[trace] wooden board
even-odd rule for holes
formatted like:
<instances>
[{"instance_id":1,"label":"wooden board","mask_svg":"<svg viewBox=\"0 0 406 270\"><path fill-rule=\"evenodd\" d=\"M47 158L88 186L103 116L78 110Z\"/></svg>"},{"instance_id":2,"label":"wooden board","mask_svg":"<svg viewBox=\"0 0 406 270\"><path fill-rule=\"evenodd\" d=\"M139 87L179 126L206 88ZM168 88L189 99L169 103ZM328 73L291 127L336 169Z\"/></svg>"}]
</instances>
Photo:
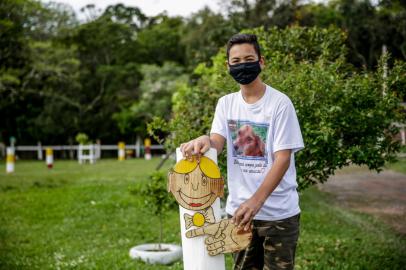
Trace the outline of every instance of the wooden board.
<instances>
[{"instance_id":1,"label":"wooden board","mask_svg":"<svg viewBox=\"0 0 406 270\"><path fill-rule=\"evenodd\" d=\"M183 213L185 231L195 226L185 234L187 238L193 238L206 235L205 244L209 255L214 256L223 253L229 253L244 249L248 246L252 238L252 231L244 231L234 226L228 218L217 222L214 215L211 206L218 198L223 196L224 190L224 181L220 174L220 170L215 162L207 157L203 156L198 159L194 155L191 160L185 159L180 159L168 174L168 192L172 193L179 204L182 208L195 211L190 213Z\"/></svg>"},{"instance_id":2,"label":"wooden board","mask_svg":"<svg viewBox=\"0 0 406 270\"><path fill-rule=\"evenodd\" d=\"M207 236L205 239L205 244L209 255L213 256L217 255L221 253L229 253L234 252L245 249L249 244L252 238L252 230L244 231L243 228L240 229L233 224L232 224L230 219L224 219L220 221L220 222L200 228L190 230L186 232L186 237L191 238L202 236Z\"/></svg>"},{"instance_id":3,"label":"wooden board","mask_svg":"<svg viewBox=\"0 0 406 270\"><path fill-rule=\"evenodd\" d=\"M210 256L207 251L204 241L204 237L186 238L186 232L184 215L186 214L193 215L197 212L192 210L186 209L179 205L180 222L181 230L182 245L183 259L183 270L206 270L210 269L214 270L225 270L225 259L223 253L216 256ZM220 220L220 198L217 198L211 206L213 210L214 214L216 220ZM216 149L212 148L204 154L216 163L217 161L217 154ZM181 152L178 147L176 150L176 158L179 162L183 157Z\"/></svg>"},{"instance_id":4,"label":"wooden board","mask_svg":"<svg viewBox=\"0 0 406 270\"><path fill-rule=\"evenodd\" d=\"M196 212L192 215L186 213L184 214L185 226L186 230L192 227L192 226L201 227L208 223L213 225L216 221L212 207L207 208L207 209L199 211Z\"/></svg>"},{"instance_id":5,"label":"wooden board","mask_svg":"<svg viewBox=\"0 0 406 270\"><path fill-rule=\"evenodd\" d=\"M183 208L197 211L206 209L210 207L218 197L223 197L224 191L224 181L220 174L220 170L214 161L207 157L203 156L198 160L195 156L191 160L181 159L168 174L168 191L172 193L177 201Z\"/></svg>"}]
</instances>

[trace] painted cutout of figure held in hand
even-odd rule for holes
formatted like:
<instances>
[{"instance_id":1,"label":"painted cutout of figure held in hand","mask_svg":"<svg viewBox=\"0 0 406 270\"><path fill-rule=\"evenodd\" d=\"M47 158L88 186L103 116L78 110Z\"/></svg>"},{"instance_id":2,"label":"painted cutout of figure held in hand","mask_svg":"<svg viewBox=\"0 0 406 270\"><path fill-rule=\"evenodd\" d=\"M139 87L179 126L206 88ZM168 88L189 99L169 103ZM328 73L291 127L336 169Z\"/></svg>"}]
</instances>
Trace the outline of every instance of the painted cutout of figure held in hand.
<instances>
[{"instance_id":1,"label":"painted cutout of figure held in hand","mask_svg":"<svg viewBox=\"0 0 406 270\"><path fill-rule=\"evenodd\" d=\"M227 219L222 220L216 223L215 217L211 206L218 197L222 197L224 192L224 181L220 174L220 170L214 161L204 156L198 159L193 156L191 160L185 159L180 160L168 174L168 192L172 193L179 205L186 209L196 211L193 215L184 214L185 224L186 230L193 226L200 227L186 232L186 237L190 238L205 235L210 235L205 241L209 255L213 256L222 253L234 252L246 248L250 242L252 237L252 230L246 231L238 228ZM211 224L204 227L206 223Z\"/></svg>"},{"instance_id":2,"label":"painted cutout of figure held in hand","mask_svg":"<svg viewBox=\"0 0 406 270\"><path fill-rule=\"evenodd\" d=\"M249 244L252 238L252 230L245 231L243 228L239 228L230 222L230 219L224 219L217 223L200 228L190 230L186 233L186 237L191 238L199 236L208 235L208 236L205 240L206 247L208 251L209 255L213 256L217 255L221 253L228 253L238 251L246 248Z\"/></svg>"},{"instance_id":3,"label":"painted cutout of figure held in hand","mask_svg":"<svg viewBox=\"0 0 406 270\"><path fill-rule=\"evenodd\" d=\"M224 181L220 174L220 171L216 164L209 158L202 156L198 161L196 157L193 157L192 160L183 159L179 161L169 173L168 191L172 193L177 201L183 208L196 211L203 210L210 207L218 197L223 197L224 191Z\"/></svg>"},{"instance_id":4,"label":"painted cutout of figure held in hand","mask_svg":"<svg viewBox=\"0 0 406 270\"><path fill-rule=\"evenodd\" d=\"M185 213L184 215L185 223L186 230L192 227L192 226L201 227L206 223L208 223L212 224L216 222L212 207L207 208L209 209L199 211L193 215L194 216Z\"/></svg>"}]
</instances>

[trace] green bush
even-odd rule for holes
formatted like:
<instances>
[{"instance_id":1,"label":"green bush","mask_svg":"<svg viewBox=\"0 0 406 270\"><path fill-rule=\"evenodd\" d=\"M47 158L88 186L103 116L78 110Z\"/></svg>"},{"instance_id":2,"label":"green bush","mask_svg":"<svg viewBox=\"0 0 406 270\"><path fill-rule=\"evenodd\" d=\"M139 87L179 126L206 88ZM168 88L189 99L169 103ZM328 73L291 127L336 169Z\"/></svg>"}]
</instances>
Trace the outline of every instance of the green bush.
<instances>
[{"instance_id":1,"label":"green bush","mask_svg":"<svg viewBox=\"0 0 406 270\"><path fill-rule=\"evenodd\" d=\"M159 218L159 243L162 243L163 235L162 236L163 228L163 219L169 210L177 208L177 204L173 197L168 194L167 187L167 178L166 174L161 171L155 171L149 175L149 180L147 184L142 186L140 190L140 194L144 197L144 204L145 208L148 212L148 214ZM139 193L135 190L131 191L135 196Z\"/></svg>"},{"instance_id":2,"label":"green bush","mask_svg":"<svg viewBox=\"0 0 406 270\"><path fill-rule=\"evenodd\" d=\"M144 204L147 209L148 207L148 212L156 216L162 216L171 209L173 209L177 206L176 202L172 197L168 195L167 184L167 177L165 173L161 171L156 171L150 174L148 183L141 188L141 193L144 197Z\"/></svg>"},{"instance_id":3,"label":"green bush","mask_svg":"<svg viewBox=\"0 0 406 270\"><path fill-rule=\"evenodd\" d=\"M337 169L351 164L366 165L371 169L380 170L386 161L393 160L399 148L399 143L393 139L398 130L392 123L403 121L397 90L402 83L402 76L405 72L405 65L398 62L388 72L388 76L383 76L383 66L389 56L383 56L376 72L358 72L346 62L345 34L336 28L327 29L293 27L284 29L272 29L265 31L262 27L247 32L257 33L266 63L266 67L260 75L264 82L287 94L295 105L306 147L296 155L296 164L298 175L299 188L302 189L318 182L324 182ZM227 73L225 66L226 56L223 48L213 59L213 66L199 65L194 72L200 77L194 86L183 85L179 87L173 98L173 117L169 123L157 118L149 125L149 131L155 135L158 129L170 133L165 142L167 147L173 149L183 142L209 132L217 100L224 95L238 90L237 85Z\"/></svg>"},{"instance_id":4,"label":"green bush","mask_svg":"<svg viewBox=\"0 0 406 270\"><path fill-rule=\"evenodd\" d=\"M90 142L88 135L84 133L78 133L75 138L76 142L82 145L86 145L91 144L91 140Z\"/></svg>"}]
</instances>

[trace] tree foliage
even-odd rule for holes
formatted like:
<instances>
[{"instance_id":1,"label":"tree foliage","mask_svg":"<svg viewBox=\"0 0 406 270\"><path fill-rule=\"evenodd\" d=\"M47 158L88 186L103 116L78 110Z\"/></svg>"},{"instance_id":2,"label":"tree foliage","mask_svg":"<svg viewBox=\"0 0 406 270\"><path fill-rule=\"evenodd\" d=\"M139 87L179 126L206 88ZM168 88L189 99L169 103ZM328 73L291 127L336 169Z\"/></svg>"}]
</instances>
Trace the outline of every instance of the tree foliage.
<instances>
[{"instance_id":1,"label":"tree foliage","mask_svg":"<svg viewBox=\"0 0 406 270\"><path fill-rule=\"evenodd\" d=\"M171 115L170 98L174 99L176 108L188 105L181 103L183 95L193 96L198 88L205 87L207 95L217 96L216 88L210 88L212 80L203 85L201 78L209 71L203 65L218 65L211 60L225 44L230 36L245 28L262 27L266 30L276 27L283 29L292 25L317 26L327 29L332 25L338 26L346 34L345 47L328 51L330 60L347 51L345 61L368 74L376 69L384 44L391 55L388 65L398 71L388 75L389 88L394 89L400 98L405 98L404 63L406 56L406 7L403 1L336 0L318 4L295 0L273 1L253 0L230 0L222 2L223 9L221 13L204 8L188 17L171 17L164 13L148 17L139 8L116 4L101 10L94 5L87 5L82 10L87 16L87 21L79 22L69 4L45 3L35 0L0 1L0 113L5 120L0 123L0 142L14 135L20 144L36 144L38 140L46 144L61 144L73 142L76 134L82 132L105 143L115 143L119 140L132 141L135 137L145 135L145 126L152 116ZM284 36L282 30L273 41L277 50L290 51L295 50L295 60L317 57L321 51L319 44L325 44L322 35L304 44L293 43L293 39L301 37L302 31ZM155 76L163 76L159 94L153 95L142 85L154 82L151 74L143 70L144 65L152 65L164 72ZM209 122L204 106L191 98L188 103L197 109L191 116L204 117L196 122L203 125ZM182 68L180 72L171 77L163 71L168 61ZM173 80L177 81L177 94L171 97L174 91ZM203 132L199 127L190 136ZM284 39L292 39L285 44ZM171 82L162 83L165 79ZM176 80L176 76L184 79Z\"/></svg>"},{"instance_id":2,"label":"tree foliage","mask_svg":"<svg viewBox=\"0 0 406 270\"><path fill-rule=\"evenodd\" d=\"M292 27L284 30L273 28L266 31L261 27L248 32L253 32L259 36L262 52L267 61L266 67L261 74L264 81L288 95L294 104L299 118L306 148L297 154L296 163L300 188L304 188L312 184L325 181L337 169L351 164L366 165L371 169L380 170L386 161L393 159L400 144L393 139L398 131L393 124L404 120L396 93L396 85L403 82L404 66L396 64L394 68L390 70L387 79L383 75L383 65L389 58L383 57L376 72L358 71L346 62L345 34L335 27L327 29ZM150 130L162 129L171 134L166 139L167 148L173 148L186 141L203 134L207 134L210 128L215 106L219 97L237 90L235 83L227 73L225 66L225 51L220 51L213 59L213 66L199 65L194 72L202 76L195 86L181 86L175 94L173 108L173 117L169 123L158 119L151 123Z\"/></svg>"},{"instance_id":3,"label":"tree foliage","mask_svg":"<svg viewBox=\"0 0 406 270\"><path fill-rule=\"evenodd\" d=\"M141 136L146 135L146 124L154 118L152 117L160 117L166 120L169 120L171 113L171 104L172 96L179 84L186 84L188 81L188 77L184 72L184 68L181 66L172 62L166 62L161 66L150 64L143 65L139 68L143 78L139 87L140 96L138 100L121 109L121 111L117 113L113 117L119 126L120 130L123 134L133 132Z\"/></svg>"},{"instance_id":4,"label":"tree foliage","mask_svg":"<svg viewBox=\"0 0 406 270\"><path fill-rule=\"evenodd\" d=\"M168 196L167 185L167 177L165 173L161 171L155 171L149 175L148 183L142 186L140 190L134 189L133 188L132 193L137 196L141 194L144 198L144 207L148 210L148 214L159 218L159 244L162 243L163 235L163 218L167 215L170 210L176 209L178 205L172 196Z\"/></svg>"}]
</instances>

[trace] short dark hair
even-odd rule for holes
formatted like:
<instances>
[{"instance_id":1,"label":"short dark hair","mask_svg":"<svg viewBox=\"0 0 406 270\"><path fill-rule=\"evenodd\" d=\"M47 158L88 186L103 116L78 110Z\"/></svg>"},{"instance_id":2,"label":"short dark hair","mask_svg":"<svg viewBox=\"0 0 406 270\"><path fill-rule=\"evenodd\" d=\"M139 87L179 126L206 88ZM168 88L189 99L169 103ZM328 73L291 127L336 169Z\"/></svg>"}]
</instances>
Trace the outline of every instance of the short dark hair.
<instances>
[{"instance_id":1,"label":"short dark hair","mask_svg":"<svg viewBox=\"0 0 406 270\"><path fill-rule=\"evenodd\" d=\"M247 43L253 45L254 48L258 56L258 60L261 57L260 48L257 38L258 37L254 34L243 34L239 33L232 36L227 43L226 53L227 55L227 62L229 59L229 53L232 46L238 44L242 44Z\"/></svg>"}]
</instances>

